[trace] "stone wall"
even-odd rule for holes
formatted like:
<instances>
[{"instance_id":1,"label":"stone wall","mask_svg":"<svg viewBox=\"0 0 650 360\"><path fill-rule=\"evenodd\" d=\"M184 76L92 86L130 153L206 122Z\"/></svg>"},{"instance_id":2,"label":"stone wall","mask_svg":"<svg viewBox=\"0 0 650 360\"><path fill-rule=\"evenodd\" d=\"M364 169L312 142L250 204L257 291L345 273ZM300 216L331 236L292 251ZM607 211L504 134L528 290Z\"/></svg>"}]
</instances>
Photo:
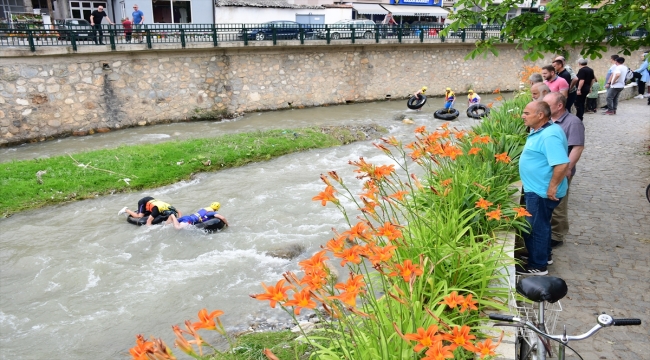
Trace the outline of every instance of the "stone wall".
<instances>
[{"instance_id":1,"label":"stone wall","mask_svg":"<svg viewBox=\"0 0 650 360\"><path fill-rule=\"evenodd\" d=\"M389 94L393 98L404 97L424 85L429 87L428 95L440 95L448 85L461 94L471 87L480 92L491 92L498 87L503 91L519 89L519 77L524 65L542 65L550 62L550 57L534 64L523 61L523 52L510 45L500 46L498 59L490 55L485 59L463 60L474 45L449 43L379 44L367 43L354 45L213 47L201 49L150 50L131 52L108 52L41 54L34 56L28 52L0 56L0 145L37 141L70 134L79 135L128 127L174 121L222 118L245 112L385 99ZM600 60L590 64L601 76L609 66L608 60Z\"/></svg>"}]
</instances>

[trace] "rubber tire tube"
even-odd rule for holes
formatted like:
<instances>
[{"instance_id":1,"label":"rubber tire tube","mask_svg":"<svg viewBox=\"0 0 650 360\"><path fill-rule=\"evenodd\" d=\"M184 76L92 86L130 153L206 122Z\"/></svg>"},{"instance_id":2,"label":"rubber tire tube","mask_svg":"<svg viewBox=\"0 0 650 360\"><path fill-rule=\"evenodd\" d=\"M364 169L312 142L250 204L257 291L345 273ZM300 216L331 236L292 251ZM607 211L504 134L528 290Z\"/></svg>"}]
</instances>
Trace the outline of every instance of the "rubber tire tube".
<instances>
[{"instance_id":1,"label":"rubber tire tube","mask_svg":"<svg viewBox=\"0 0 650 360\"><path fill-rule=\"evenodd\" d=\"M480 104L473 104L467 109L466 114L467 116L471 118L478 119L489 116L490 110L486 105ZM473 112L477 110L483 110L483 113L475 113Z\"/></svg>"},{"instance_id":2,"label":"rubber tire tube","mask_svg":"<svg viewBox=\"0 0 650 360\"><path fill-rule=\"evenodd\" d=\"M225 223L220 219L218 218L214 218L207 221L200 223L194 224L194 226L200 229L206 230L208 232L214 232L222 229L225 225Z\"/></svg>"},{"instance_id":3,"label":"rubber tire tube","mask_svg":"<svg viewBox=\"0 0 650 360\"><path fill-rule=\"evenodd\" d=\"M127 221L131 224L137 225L139 226L146 225L147 220L149 216L149 215L139 218L135 218L131 216L127 216ZM159 215L153 219L152 224L158 224L163 222L167 220L168 216L161 216Z\"/></svg>"},{"instance_id":4,"label":"rubber tire tube","mask_svg":"<svg viewBox=\"0 0 650 360\"><path fill-rule=\"evenodd\" d=\"M459 111L456 109L451 108L451 111L448 111L448 109L443 108L438 110L434 113L434 117L437 119L446 120L453 120L459 117Z\"/></svg>"},{"instance_id":5,"label":"rubber tire tube","mask_svg":"<svg viewBox=\"0 0 650 360\"><path fill-rule=\"evenodd\" d=\"M425 105L427 100L426 96L421 94L422 99L418 100L417 96L413 96L407 101L407 106L409 109L416 110L421 108Z\"/></svg>"}]
</instances>

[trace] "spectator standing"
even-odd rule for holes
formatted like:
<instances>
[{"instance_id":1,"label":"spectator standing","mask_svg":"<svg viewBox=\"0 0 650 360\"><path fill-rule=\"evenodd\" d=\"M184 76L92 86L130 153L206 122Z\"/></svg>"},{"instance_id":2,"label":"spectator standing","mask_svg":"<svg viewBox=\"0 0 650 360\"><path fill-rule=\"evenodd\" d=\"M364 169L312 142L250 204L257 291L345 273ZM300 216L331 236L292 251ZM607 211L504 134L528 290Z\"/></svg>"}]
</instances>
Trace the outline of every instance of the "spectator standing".
<instances>
[{"instance_id":1,"label":"spectator standing","mask_svg":"<svg viewBox=\"0 0 650 360\"><path fill-rule=\"evenodd\" d=\"M531 94L534 101L543 101L544 96L551 92L549 88L546 84L542 83L536 83L531 86Z\"/></svg>"},{"instance_id":2,"label":"spectator standing","mask_svg":"<svg viewBox=\"0 0 650 360\"><path fill-rule=\"evenodd\" d=\"M385 38L387 37L388 29L388 27L395 25L397 25L397 23L394 19L392 13L393 12L389 12L384 16L386 17L382 20L382 24L383 32L382 37Z\"/></svg>"},{"instance_id":3,"label":"spectator standing","mask_svg":"<svg viewBox=\"0 0 650 360\"><path fill-rule=\"evenodd\" d=\"M615 69L617 65L616 60L619 56L615 54L610 56L610 61L611 65L606 75L604 85L605 89L608 89L611 78L612 73L614 69ZM606 104L601 108L606 109L607 109L607 104Z\"/></svg>"},{"instance_id":4,"label":"spectator standing","mask_svg":"<svg viewBox=\"0 0 650 360\"><path fill-rule=\"evenodd\" d=\"M566 97L568 96L569 85L565 79L557 75L555 68L551 65L547 65L542 68L542 75L544 79L544 84L548 86L551 92L559 92Z\"/></svg>"},{"instance_id":5,"label":"spectator standing","mask_svg":"<svg viewBox=\"0 0 650 360\"><path fill-rule=\"evenodd\" d=\"M608 109L602 114L609 115L616 115L618 100L620 93L624 88L625 84L625 80L628 69L624 64L625 58L619 56L616 60L617 65L614 69L610 78L608 91L607 92L607 103Z\"/></svg>"},{"instance_id":6,"label":"spectator standing","mask_svg":"<svg viewBox=\"0 0 650 360\"><path fill-rule=\"evenodd\" d=\"M544 101L548 103L551 110L551 121L561 127L564 132L567 139L568 149L569 166L566 173L567 183L567 189L566 194L558 206L553 211L551 221L551 247L561 245L569 231L568 206L571 181L576 172L576 166L584 149L585 139L585 128L583 122L577 116L570 113L565 109L566 98L558 93L550 93L544 97ZM549 257L549 264L553 259Z\"/></svg>"},{"instance_id":7,"label":"spectator standing","mask_svg":"<svg viewBox=\"0 0 650 360\"><path fill-rule=\"evenodd\" d=\"M639 95L634 98L639 99L644 98L646 88L646 84L650 81L650 71L648 61L649 53L645 51L642 55L642 64L638 69L634 71L634 73L632 81L636 81Z\"/></svg>"},{"instance_id":8,"label":"spectator standing","mask_svg":"<svg viewBox=\"0 0 650 360\"><path fill-rule=\"evenodd\" d=\"M106 12L104 12L104 8L100 5L97 9L91 13L90 19L91 25L93 28L93 36L95 44L100 45L104 45L103 40L103 32L102 25L103 18L106 18L110 25L114 24L108 16ZM99 38L98 40L97 33L99 33Z\"/></svg>"},{"instance_id":9,"label":"spectator standing","mask_svg":"<svg viewBox=\"0 0 650 360\"><path fill-rule=\"evenodd\" d=\"M586 97L590 92L592 85L596 80L594 72L591 68L587 66L588 62L586 59L582 58L577 61L580 67L577 76L578 81L577 90L577 96L575 104L576 110L576 116L582 121L584 116Z\"/></svg>"},{"instance_id":10,"label":"spectator standing","mask_svg":"<svg viewBox=\"0 0 650 360\"><path fill-rule=\"evenodd\" d=\"M124 27L125 40L128 44L129 43L131 42L132 34L132 27L133 29L132 22L128 19L130 18L124 18L122 21L123 29Z\"/></svg>"},{"instance_id":11,"label":"spectator standing","mask_svg":"<svg viewBox=\"0 0 650 360\"><path fill-rule=\"evenodd\" d=\"M529 83L531 87L535 84L538 83L543 83L544 80L541 74L539 73L533 73L529 78Z\"/></svg>"},{"instance_id":12,"label":"spectator standing","mask_svg":"<svg viewBox=\"0 0 650 360\"><path fill-rule=\"evenodd\" d=\"M564 79L569 84L569 88L567 96L567 104L566 108L570 113L574 104L577 96L577 76L574 74L572 69L567 65L564 57L560 56L555 58L552 64L556 71L556 74Z\"/></svg>"},{"instance_id":13,"label":"spectator standing","mask_svg":"<svg viewBox=\"0 0 650 360\"><path fill-rule=\"evenodd\" d=\"M141 28L144 23L145 16L144 16L143 12L139 10L138 4L134 4L133 6L132 21L135 26L136 32L136 36L140 42L138 43L142 43Z\"/></svg>"},{"instance_id":14,"label":"spectator standing","mask_svg":"<svg viewBox=\"0 0 650 360\"><path fill-rule=\"evenodd\" d=\"M598 104L598 92L599 92L601 88L599 83L596 78L592 85L590 93L587 96L586 103L587 113L595 113L597 112Z\"/></svg>"},{"instance_id":15,"label":"spectator standing","mask_svg":"<svg viewBox=\"0 0 650 360\"><path fill-rule=\"evenodd\" d=\"M528 254L528 264L524 267L517 265L516 272L523 275L548 275L547 267L551 250L551 218L553 211L559 204L566 193L567 187L566 175L569 164L567 139L561 127L550 121L551 109L545 101L530 102L525 108L522 115L525 125L531 128L519 160L519 172L523 183L526 208L530 215L525 218L530 225L529 233L523 235Z\"/></svg>"}]
</instances>

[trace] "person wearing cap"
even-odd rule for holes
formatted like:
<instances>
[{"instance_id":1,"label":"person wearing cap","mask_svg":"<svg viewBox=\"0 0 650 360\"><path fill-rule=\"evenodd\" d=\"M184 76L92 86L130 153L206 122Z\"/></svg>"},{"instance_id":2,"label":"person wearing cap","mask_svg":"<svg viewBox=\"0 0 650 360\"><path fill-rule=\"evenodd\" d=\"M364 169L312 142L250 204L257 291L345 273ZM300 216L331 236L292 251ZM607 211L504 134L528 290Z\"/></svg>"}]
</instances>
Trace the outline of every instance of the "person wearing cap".
<instances>
[{"instance_id":1,"label":"person wearing cap","mask_svg":"<svg viewBox=\"0 0 650 360\"><path fill-rule=\"evenodd\" d=\"M213 202L209 207L203 208L192 214L177 218L173 215L170 216L165 224L173 223L175 228L180 229L192 225L203 222L208 221L212 219L217 218L224 222L225 226L229 226L228 222L224 216L217 213L216 211L220 209L220 202Z\"/></svg>"},{"instance_id":2,"label":"person wearing cap","mask_svg":"<svg viewBox=\"0 0 650 360\"><path fill-rule=\"evenodd\" d=\"M481 100L480 96L470 89L468 92L468 107L474 104L479 104Z\"/></svg>"},{"instance_id":3,"label":"person wearing cap","mask_svg":"<svg viewBox=\"0 0 650 360\"><path fill-rule=\"evenodd\" d=\"M421 89L416 92L415 92L414 96L419 100L420 98L420 94L424 95L428 89L426 86L423 86Z\"/></svg>"},{"instance_id":4,"label":"person wearing cap","mask_svg":"<svg viewBox=\"0 0 650 360\"><path fill-rule=\"evenodd\" d=\"M552 65L554 68L557 75L565 80L569 84L569 88L568 92L565 96L567 97L566 109L570 112L573 105L576 99L577 95L577 90L576 86L578 81L577 76L574 74L572 69L566 64L566 60L563 56L559 56L554 59Z\"/></svg>"},{"instance_id":5,"label":"person wearing cap","mask_svg":"<svg viewBox=\"0 0 650 360\"><path fill-rule=\"evenodd\" d=\"M447 87L445 93L445 107L449 112L452 108L453 110L453 105L455 102L455 95L451 88Z\"/></svg>"},{"instance_id":6,"label":"person wearing cap","mask_svg":"<svg viewBox=\"0 0 650 360\"><path fill-rule=\"evenodd\" d=\"M160 215L165 216L182 216L182 212L178 211L171 205L162 201L157 200L152 197L144 197L138 201L138 211L137 213L125 207L118 212L118 215L127 214L134 218L140 218L148 216L146 225L148 226L152 224L154 218Z\"/></svg>"}]
</instances>

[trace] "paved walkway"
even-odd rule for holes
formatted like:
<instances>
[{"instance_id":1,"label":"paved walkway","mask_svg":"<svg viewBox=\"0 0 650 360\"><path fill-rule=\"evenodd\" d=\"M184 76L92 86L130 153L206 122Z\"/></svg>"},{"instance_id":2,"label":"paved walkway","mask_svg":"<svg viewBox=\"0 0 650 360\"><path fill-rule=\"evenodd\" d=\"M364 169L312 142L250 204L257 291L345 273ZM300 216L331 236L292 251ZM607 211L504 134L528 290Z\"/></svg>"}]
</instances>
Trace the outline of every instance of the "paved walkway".
<instances>
[{"instance_id":1,"label":"paved walkway","mask_svg":"<svg viewBox=\"0 0 650 360\"><path fill-rule=\"evenodd\" d=\"M569 212L571 229L564 246L554 249L553 257L555 264L549 267L550 274L565 279L569 289L568 295L562 301L563 310L560 314L556 332L560 332L565 323L569 334L583 333L596 324L596 314L605 312L616 318L633 317L642 319L642 326L605 328L592 338L570 344L586 359L650 359L650 204L645 197L645 190L650 181L650 140L650 107L645 99L632 99L620 102L616 116L607 116L599 114L585 114L586 144L571 189ZM579 359L567 349L568 359Z\"/></svg>"}]
</instances>

